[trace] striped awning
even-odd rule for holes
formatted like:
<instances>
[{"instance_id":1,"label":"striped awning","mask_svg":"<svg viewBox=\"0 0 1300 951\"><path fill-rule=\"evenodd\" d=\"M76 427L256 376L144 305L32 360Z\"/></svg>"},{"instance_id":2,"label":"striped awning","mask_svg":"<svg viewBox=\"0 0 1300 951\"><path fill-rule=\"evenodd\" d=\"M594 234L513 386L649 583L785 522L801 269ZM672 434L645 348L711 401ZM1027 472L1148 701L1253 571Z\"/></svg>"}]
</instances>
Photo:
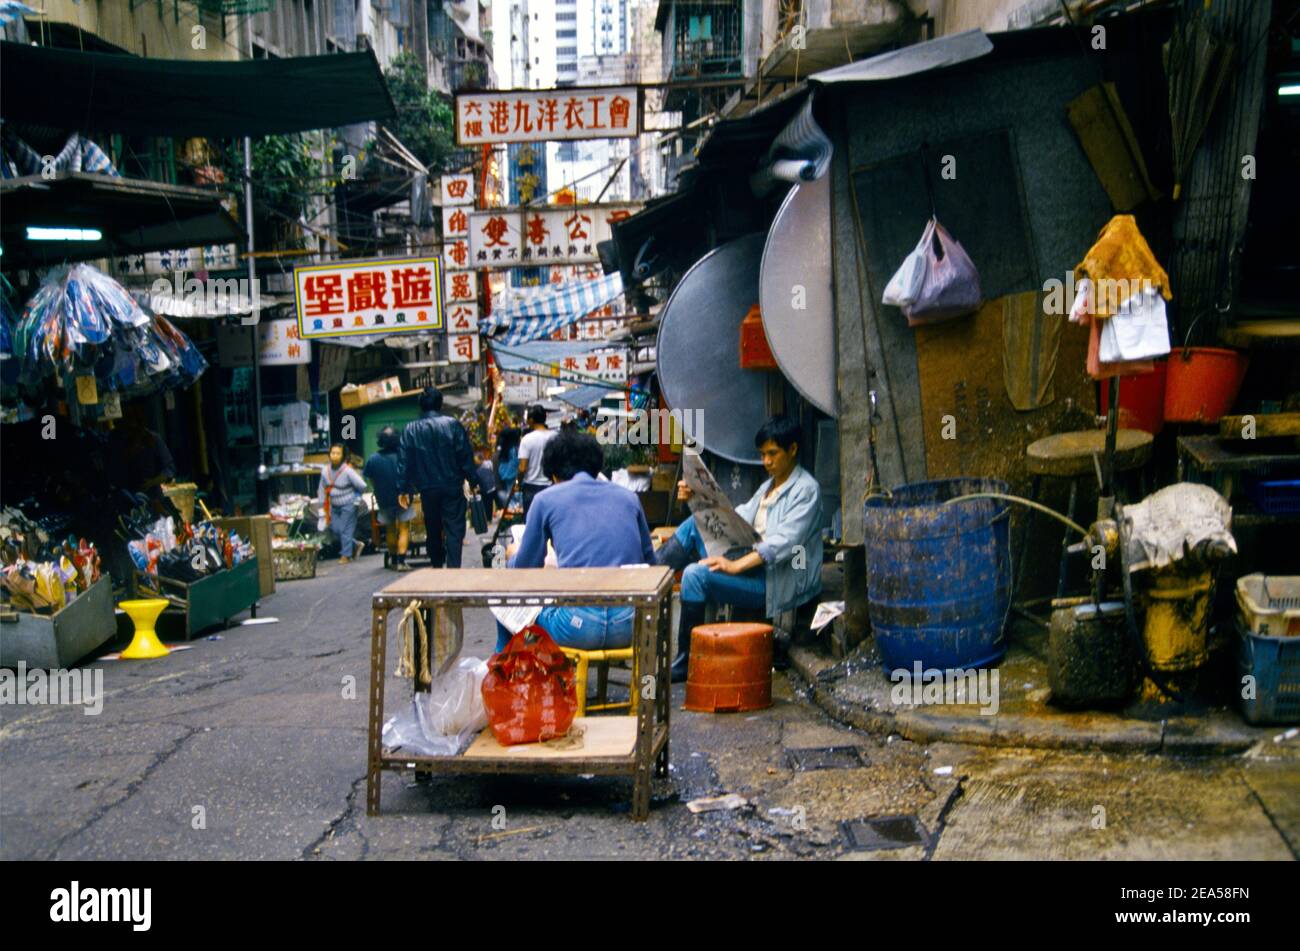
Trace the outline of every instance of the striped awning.
<instances>
[{"instance_id":1,"label":"striped awning","mask_svg":"<svg viewBox=\"0 0 1300 951\"><path fill-rule=\"evenodd\" d=\"M575 282L561 285L553 291L525 299L491 315L483 327L483 332L492 338L492 342L507 346L514 345L546 337L555 331L576 321L613 300L623 293L623 281L620 273L613 273L594 281Z\"/></svg>"}]
</instances>

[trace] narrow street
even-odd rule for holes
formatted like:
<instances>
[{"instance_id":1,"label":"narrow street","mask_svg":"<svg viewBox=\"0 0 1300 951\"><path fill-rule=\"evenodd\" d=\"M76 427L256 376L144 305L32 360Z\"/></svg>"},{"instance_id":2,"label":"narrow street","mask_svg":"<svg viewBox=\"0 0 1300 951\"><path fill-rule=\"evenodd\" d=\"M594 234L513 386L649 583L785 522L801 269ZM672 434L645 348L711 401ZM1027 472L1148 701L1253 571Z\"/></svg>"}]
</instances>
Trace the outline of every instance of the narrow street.
<instances>
[{"instance_id":1,"label":"narrow street","mask_svg":"<svg viewBox=\"0 0 1300 951\"><path fill-rule=\"evenodd\" d=\"M159 661L95 661L104 671L103 713L89 717L75 706L0 707L0 857L7 859L377 859L646 858L1001 859L1293 859L1300 848L1300 803L1289 793L1300 779L1300 742L1266 742L1245 756L1181 758L913 743L836 725L803 697L801 680L777 674L773 708L751 716L682 713L680 686L674 688L671 779L657 784L649 822L635 824L628 815L629 782L621 780L444 777L417 784L410 775L384 774L382 815L365 815L366 705L369 594L393 579L376 555L352 565L322 564L315 580L283 583L258 611L278 624L233 627ZM468 613L466 655L487 657L495 635L487 612ZM736 792L752 804L736 810L691 814L686 801ZM845 821L913 816L920 824L889 823L849 828ZM390 675L388 716L410 687ZM390 626L390 668L397 643L396 620Z\"/></svg>"}]
</instances>

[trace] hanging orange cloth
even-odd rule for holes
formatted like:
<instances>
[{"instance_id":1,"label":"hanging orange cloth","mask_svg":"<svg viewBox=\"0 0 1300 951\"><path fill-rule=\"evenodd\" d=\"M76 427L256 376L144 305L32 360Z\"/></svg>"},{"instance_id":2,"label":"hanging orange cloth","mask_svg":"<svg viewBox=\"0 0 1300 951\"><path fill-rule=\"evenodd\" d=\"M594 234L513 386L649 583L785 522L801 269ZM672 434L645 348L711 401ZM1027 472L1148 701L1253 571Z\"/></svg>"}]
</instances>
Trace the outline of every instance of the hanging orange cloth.
<instances>
[{"instance_id":1,"label":"hanging orange cloth","mask_svg":"<svg viewBox=\"0 0 1300 951\"><path fill-rule=\"evenodd\" d=\"M1114 215L1102 229L1097 240L1074 270L1076 283L1088 278L1092 285L1088 306L1084 307L1077 321L1089 325L1090 331L1086 367L1089 376L1098 380L1120 375L1130 375L1152 372L1155 364L1150 360L1126 361L1102 363L1099 358L1101 321L1109 319L1129 297L1148 285L1157 289L1166 301L1172 300L1168 275L1158 262L1137 226L1134 215Z\"/></svg>"}]
</instances>

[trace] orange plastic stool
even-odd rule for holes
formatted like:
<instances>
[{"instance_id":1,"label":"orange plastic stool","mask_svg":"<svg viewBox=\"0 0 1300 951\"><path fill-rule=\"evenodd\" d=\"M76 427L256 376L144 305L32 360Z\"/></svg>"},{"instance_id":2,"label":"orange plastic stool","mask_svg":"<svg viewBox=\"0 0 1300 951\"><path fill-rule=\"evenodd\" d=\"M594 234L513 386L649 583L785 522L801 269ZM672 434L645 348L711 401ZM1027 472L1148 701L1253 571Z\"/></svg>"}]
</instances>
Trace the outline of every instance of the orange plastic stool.
<instances>
[{"instance_id":1,"label":"orange plastic stool","mask_svg":"<svg viewBox=\"0 0 1300 951\"><path fill-rule=\"evenodd\" d=\"M773 627L767 624L748 622L702 624L692 630L690 660L684 707L695 712L740 712L764 709L771 706L771 680L773 649Z\"/></svg>"}]
</instances>

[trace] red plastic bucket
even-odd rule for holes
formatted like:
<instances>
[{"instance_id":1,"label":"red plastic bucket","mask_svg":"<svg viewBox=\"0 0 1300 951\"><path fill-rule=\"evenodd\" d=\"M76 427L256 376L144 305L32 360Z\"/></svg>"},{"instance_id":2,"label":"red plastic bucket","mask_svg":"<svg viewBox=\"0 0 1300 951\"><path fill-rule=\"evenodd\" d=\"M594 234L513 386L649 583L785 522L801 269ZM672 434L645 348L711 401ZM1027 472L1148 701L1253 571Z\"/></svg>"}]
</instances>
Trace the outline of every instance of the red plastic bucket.
<instances>
[{"instance_id":1,"label":"red plastic bucket","mask_svg":"<svg viewBox=\"0 0 1300 951\"><path fill-rule=\"evenodd\" d=\"M1174 349L1168 359L1164 405L1164 416L1167 421L1213 423L1229 412L1237 396L1249 362L1247 356L1236 351L1223 348L1193 347Z\"/></svg>"},{"instance_id":2,"label":"red plastic bucket","mask_svg":"<svg viewBox=\"0 0 1300 951\"><path fill-rule=\"evenodd\" d=\"M1119 417L1119 428L1136 429L1155 435L1162 431L1165 421L1165 405L1167 365L1165 360L1155 361L1153 372L1143 374L1120 376ZM1109 384L1106 379L1099 382L1101 414L1105 415L1109 410Z\"/></svg>"}]
</instances>

